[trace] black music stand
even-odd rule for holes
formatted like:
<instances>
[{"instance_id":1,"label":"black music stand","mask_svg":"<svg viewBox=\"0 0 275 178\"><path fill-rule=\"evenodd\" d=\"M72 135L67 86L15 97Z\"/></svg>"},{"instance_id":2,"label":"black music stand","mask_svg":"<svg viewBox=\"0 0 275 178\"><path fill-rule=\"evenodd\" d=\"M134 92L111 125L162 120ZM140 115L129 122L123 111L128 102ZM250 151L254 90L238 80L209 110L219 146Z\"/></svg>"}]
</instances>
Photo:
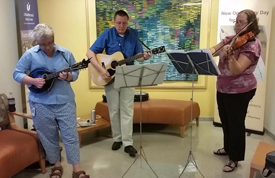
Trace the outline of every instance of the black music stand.
<instances>
[{"instance_id":1,"label":"black music stand","mask_svg":"<svg viewBox=\"0 0 275 178\"><path fill-rule=\"evenodd\" d=\"M142 87L145 86L152 86L163 83L164 76L166 71L167 65L167 64L162 63L164 64L150 64L142 65L122 66L118 66L116 69L116 74L114 88L131 87L140 87L140 144L138 154L134 161L124 174L122 177L123 178L131 168L136 161L139 157L144 159L147 164L150 168L156 177L158 178L157 174L155 172L150 165L146 157L144 150L142 146ZM142 164L142 159L140 159L140 160Z\"/></svg>"},{"instance_id":2,"label":"black music stand","mask_svg":"<svg viewBox=\"0 0 275 178\"><path fill-rule=\"evenodd\" d=\"M212 55L208 49L201 49L199 50L195 50L184 52L186 51L180 50L170 50L167 54L173 64L177 70L180 74L187 74L208 75L214 75L216 76L220 74L220 72L212 56ZM198 168L194 157L192 153L192 131L193 109L193 98L194 84L194 80L192 76L192 95L190 99L191 103L191 116L189 124L191 124L191 132L190 145L190 149L187 161L185 166L179 177L180 178L186 169L190 162L194 165L201 175L204 177L203 175Z\"/></svg>"}]
</instances>

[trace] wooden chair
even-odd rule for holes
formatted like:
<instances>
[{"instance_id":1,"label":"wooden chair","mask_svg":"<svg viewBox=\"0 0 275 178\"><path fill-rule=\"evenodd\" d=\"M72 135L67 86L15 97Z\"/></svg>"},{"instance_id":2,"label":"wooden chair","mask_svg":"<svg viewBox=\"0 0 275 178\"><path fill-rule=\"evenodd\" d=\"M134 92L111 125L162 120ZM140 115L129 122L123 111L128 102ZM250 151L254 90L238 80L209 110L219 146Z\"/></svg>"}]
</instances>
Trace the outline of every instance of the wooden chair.
<instances>
[{"instance_id":1,"label":"wooden chair","mask_svg":"<svg viewBox=\"0 0 275 178\"><path fill-rule=\"evenodd\" d=\"M32 117L30 115L18 112L8 112L8 100L6 94L0 94L0 151L1 149L0 156L0 178L9 178L13 176L22 170L35 162L39 162L40 167L43 174L47 173L46 172L45 163L45 155L42 147L40 143L36 132L29 130L20 128L15 122L15 116L19 116L22 118L26 118L31 119Z\"/></svg>"}]
</instances>

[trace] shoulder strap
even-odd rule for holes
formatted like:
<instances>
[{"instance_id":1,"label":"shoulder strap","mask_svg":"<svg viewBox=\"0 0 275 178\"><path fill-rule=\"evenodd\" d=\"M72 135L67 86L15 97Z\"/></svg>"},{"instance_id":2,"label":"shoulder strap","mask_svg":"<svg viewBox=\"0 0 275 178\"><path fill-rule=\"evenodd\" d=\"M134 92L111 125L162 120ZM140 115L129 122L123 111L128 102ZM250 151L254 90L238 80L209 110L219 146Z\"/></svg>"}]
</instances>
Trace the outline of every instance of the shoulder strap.
<instances>
[{"instance_id":1,"label":"shoulder strap","mask_svg":"<svg viewBox=\"0 0 275 178\"><path fill-rule=\"evenodd\" d=\"M135 33L133 33L135 38L139 41L140 41L142 45L146 47L150 52L151 49L142 41L141 41ZM130 27L129 30L130 32Z\"/></svg>"},{"instance_id":2,"label":"shoulder strap","mask_svg":"<svg viewBox=\"0 0 275 178\"><path fill-rule=\"evenodd\" d=\"M138 37L136 37L142 44L144 46L150 51L150 48L145 44L143 43L145 42L141 41Z\"/></svg>"},{"instance_id":3,"label":"shoulder strap","mask_svg":"<svg viewBox=\"0 0 275 178\"><path fill-rule=\"evenodd\" d=\"M70 65L68 61L63 52L60 51L61 54L66 61L69 65L70 67Z\"/></svg>"}]
</instances>

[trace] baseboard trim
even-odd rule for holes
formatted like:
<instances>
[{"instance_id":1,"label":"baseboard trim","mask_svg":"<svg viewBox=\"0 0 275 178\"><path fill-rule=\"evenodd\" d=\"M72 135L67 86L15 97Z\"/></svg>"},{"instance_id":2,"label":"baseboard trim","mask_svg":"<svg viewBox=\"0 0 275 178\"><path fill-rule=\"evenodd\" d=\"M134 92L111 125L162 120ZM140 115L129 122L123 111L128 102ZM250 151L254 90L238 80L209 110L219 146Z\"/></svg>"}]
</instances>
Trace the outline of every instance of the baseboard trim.
<instances>
[{"instance_id":1,"label":"baseboard trim","mask_svg":"<svg viewBox=\"0 0 275 178\"><path fill-rule=\"evenodd\" d=\"M200 117L199 120L202 121L214 121L214 118L212 117Z\"/></svg>"},{"instance_id":2,"label":"baseboard trim","mask_svg":"<svg viewBox=\"0 0 275 178\"><path fill-rule=\"evenodd\" d=\"M269 131L269 130L265 128L266 134L272 138L274 141L275 139L275 135Z\"/></svg>"},{"instance_id":3,"label":"baseboard trim","mask_svg":"<svg viewBox=\"0 0 275 178\"><path fill-rule=\"evenodd\" d=\"M264 131L259 131L248 129L246 129L246 132L260 135L264 135L265 131L264 127L263 130ZM221 123L215 122L213 120L213 125L216 126L221 127L222 126Z\"/></svg>"},{"instance_id":4,"label":"baseboard trim","mask_svg":"<svg viewBox=\"0 0 275 178\"><path fill-rule=\"evenodd\" d=\"M263 132L259 131L252 130L250 129L246 129L246 132L252 133L260 135L264 135L265 133L269 136L274 140L275 140L275 134L274 134L267 129L265 128L264 127ZM213 125L219 127L221 127L221 123L215 122L214 121L214 117L200 117L199 120L202 121L213 121Z\"/></svg>"}]
</instances>

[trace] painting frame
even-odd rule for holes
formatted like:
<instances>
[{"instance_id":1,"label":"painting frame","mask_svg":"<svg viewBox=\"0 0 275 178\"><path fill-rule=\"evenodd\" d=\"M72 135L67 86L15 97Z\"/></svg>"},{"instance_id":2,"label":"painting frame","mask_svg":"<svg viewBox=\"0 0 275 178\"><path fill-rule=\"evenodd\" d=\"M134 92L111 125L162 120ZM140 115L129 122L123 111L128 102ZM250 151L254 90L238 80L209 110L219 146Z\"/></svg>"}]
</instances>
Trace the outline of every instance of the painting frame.
<instances>
[{"instance_id":1,"label":"painting frame","mask_svg":"<svg viewBox=\"0 0 275 178\"><path fill-rule=\"evenodd\" d=\"M86 0L86 9L87 39L87 48L89 48L97 38L96 19L96 4L95 0ZM211 0L207 1L209 2L202 1L201 16L205 18L203 19L202 17L200 27L201 27L200 40L200 45L199 43L200 48L205 48L210 45L208 44L210 31L211 30L209 30L211 22L210 16L211 17L207 12L211 12ZM146 88L161 89L191 89L192 87L192 81L166 81L162 84L157 86L144 87ZM198 76L198 81L194 81L194 88L197 89L206 89L207 87L207 81L208 76ZM91 79L90 75L89 74L89 88L92 89L100 89L104 87L95 85ZM204 14L208 14L209 15L204 16L206 15ZM88 73L90 74L90 71Z\"/></svg>"}]
</instances>

